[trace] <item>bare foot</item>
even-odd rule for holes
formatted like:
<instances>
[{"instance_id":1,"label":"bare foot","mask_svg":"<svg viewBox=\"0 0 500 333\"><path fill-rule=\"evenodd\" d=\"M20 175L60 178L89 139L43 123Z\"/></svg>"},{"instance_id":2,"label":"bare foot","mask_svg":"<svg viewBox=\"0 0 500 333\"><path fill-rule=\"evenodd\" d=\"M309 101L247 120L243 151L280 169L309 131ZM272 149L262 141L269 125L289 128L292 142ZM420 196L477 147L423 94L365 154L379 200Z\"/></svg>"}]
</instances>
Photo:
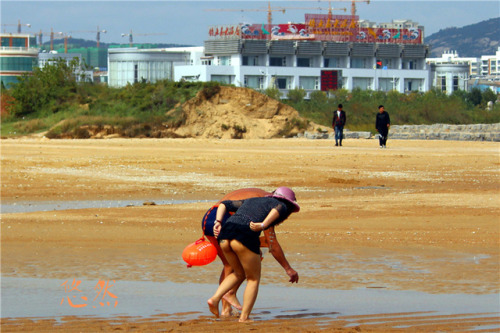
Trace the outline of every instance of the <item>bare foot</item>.
<instances>
[{"instance_id":1,"label":"bare foot","mask_svg":"<svg viewBox=\"0 0 500 333\"><path fill-rule=\"evenodd\" d=\"M209 307L210 312L214 314L217 317L215 318L219 318L219 316L218 301L217 303L215 302L211 299L210 298L207 302L207 303Z\"/></svg>"},{"instance_id":2,"label":"bare foot","mask_svg":"<svg viewBox=\"0 0 500 333\"><path fill-rule=\"evenodd\" d=\"M240 318L239 321L241 323L251 323L255 321L249 318L244 319Z\"/></svg>"},{"instance_id":3,"label":"bare foot","mask_svg":"<svg viewBox=\"0 0 500 333\"><path fill-rule=\"evenodd\" d=\"M232 306L236 308L236 309L241 311L242 309L242 307L235 296L228 296L227 294L223 296L223 299L227 302Z\"/></svg>"},{"instance_id":4,"label":"bare foot","mask_svg":"<svg viewBox=\"0 0 500 333\"><path fill-rule=\"evenodd\" d=\"M232 308L227 302L223 302L222 310L220 314L221 317L227 317L231 316L232 312ZM224 304L225 303L227 304Z\"/></svg>"}]
</instances>

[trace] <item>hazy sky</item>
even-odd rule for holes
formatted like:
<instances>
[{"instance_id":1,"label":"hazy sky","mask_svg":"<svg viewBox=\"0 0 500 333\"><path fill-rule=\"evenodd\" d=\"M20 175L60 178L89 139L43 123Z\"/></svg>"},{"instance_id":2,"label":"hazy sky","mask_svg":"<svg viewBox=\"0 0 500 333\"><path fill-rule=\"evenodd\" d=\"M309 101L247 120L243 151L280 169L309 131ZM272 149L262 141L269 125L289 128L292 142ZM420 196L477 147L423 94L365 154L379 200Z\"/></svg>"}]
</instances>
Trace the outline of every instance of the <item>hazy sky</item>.
<instances>
[{"instance_id":1,"label":"hazy sky","mask_svg":"<svg viewBox=\"0 0 500 333\"><path fill-rule=\"evenodd\" d=\"M171 43L201 46L208 36L208 26L241 23L267 23L267 10L268 2L256 0L248 1L233 0L229 1L164 1L44 1L0 0L2 32L16 32L18 20L23 24L31 24L31 28L22 25L22 32L36 33L41 32L60 31L76 38L95 40L97 26L108 31L101 35L101 42L112 43L128 43L128 37L121 37L121 33L129 33L132 29L135 43ZM424 26L426 37L446 27L461 27L500 16L500 0L476 1L437 1L405 0L395 1L371 0L369 4L365 2L357 2L357 13L360 18L378 23L389 22L395 19L410 19ZM277 11L272 11L273 23L304 22L304 13L328 13L329 0L315 1L271 1L271 8L284 7L316 8L320 7L325 9L289 9L284 13ZM347 8L347 14L350 13L351 1L336 1L331 2L332 8ZM263 11L206 11L206 9L258 9ZM344 14L344 12L336 10L333 14ZM48 34L43 41L49 39Z\"/></svg>"}]
</instances>

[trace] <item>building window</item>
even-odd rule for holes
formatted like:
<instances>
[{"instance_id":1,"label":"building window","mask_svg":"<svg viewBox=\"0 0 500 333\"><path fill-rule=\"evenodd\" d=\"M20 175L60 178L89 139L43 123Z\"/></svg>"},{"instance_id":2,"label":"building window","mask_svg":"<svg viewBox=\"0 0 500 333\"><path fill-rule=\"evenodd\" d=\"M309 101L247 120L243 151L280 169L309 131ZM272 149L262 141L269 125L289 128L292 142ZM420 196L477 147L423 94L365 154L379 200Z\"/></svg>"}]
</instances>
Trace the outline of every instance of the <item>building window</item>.
<instances>
[{"instance_id":1,"label":"building window","mask_svg":"<svg viewBox=\"0 0 500 333\"><path fill-rule=\"evenodd\" d=\"M311 63L310 58L297 58L297 67L311 67Z\"/></svg>"},{"instance_id":2,"label":"building window","mask_svg":"<svg viewBox=\"0 0 500 333\"><path fill-rule=\"evenodd\" d=\"M259 66L259 57L257 56L243 56L242 59L242 65L245 66Z\"/></svg>"},{"instance_id":3,"label":"building window","mask_svg":"<svg viewBox=\"0 0 500 333\"><path fill-rule=\"evenodd\" d=\"M458 76L453 76L453 91L455 91L459 90L459 80Z\"/></svg>"},{"instance_id":4,"label":"building window","mask_svg":"<svg viewBox=\"0 0 500 333\"><path fill-rule=\"evenodd\" d=\"M292 77L275 77L277 78L273 78L274 82L274 86L279 89L291 89L292 83Z\"/></svg>"},{"instance_id":5,"label":"building window","mask_svg":"<svg viewBox=\"0 0 500 333\"><path fill-rule=\"evenodd\" d=\"M245 76L244 81L245 88L246 87L254 89L263 89L263 87L264 77L260 76Z\"/></svg>"},{"instance_id":6,"label":"building window","mask_svg":"<svg viewBox=\"0 0 500 333\"><path fill-rule=\"evenodd\" d=\"M231 57L227 56L220 56L219 58L218 56L219 66L231 66Z\"/></svg>"},{"instance_id":7,"label":"building window","mask_svg":"<svg viewBox=\"0 0 500 333\"><path fill-rule=\"evenodd\" d=\"M417 59L408 59L403 62L403 69L408 69L412 70L414 69L418 69L419 63Z\"/></svg>"},{"instance_id":8,"label":"building window","mask_svg":"<svg viewBox=\"0 0 500 333\"><path fill-rule=\"evenodd\" d=\"M392 59L388 58L384 58L386 59L377 59L376 62L376 68L379 69L396 69L396 61Z\"/></svg>"},{"instance_id":9,"label":"building window","mask_svg":"<svg viewBox=\"0 0 500 333\"><path fill-rule=\"evenodd\" d=\"M405 79L405 91L409 91L407 92L414 91L421 91L423 87L423 80L421 79Z\"/></svg>"},{"instance_id":10,"label":"building window","mask_svg":"<svg viewBox=\"0 0 500 333\"><path fill-rule=\"evenodd\" d=\"M299 82L300 88L301 88L305 90L319 90L319 81L318 77L301 77L299 78Z\"/></svg>"},{"instance_id":11,"label":"building window","mask_svg":"<svg viewBox=\"0 0 500 333\"><path fill-rule=\"evenodd\" d=\"M16 37L12 38L12 47L27 47L27 39L25 38L14 38Z\"/></svg>"},{"instance_id":12,"label":"building window","mask_svg":"<svg viewBox=\"0 0 500 333\"><path fill-rule=\"evenodd\" d=\"M351 68L371 68L370 63L371 63L369 58L351 58Z\"/></svg>"},{"instance_id":13,"label":"building window","mask_svg":"<svg viewBox=\"0 0 500 333\"><path fill-rule=\"evenodd\" d=\"M353 88L359 88L362 90L367 90L372 89L372 79L370 78L366 78L354 77L353 80Z\"/></svg>"},{"instance_id":14,"label":"building window","mask_svg":"<svg viewBox=\"0 0 500 333\"><path fill-rule=\"evenodd\" d=\"M32 71L37 65L37 59L30 57L0 57L0 66L3 70L16 71Z\"/></svg>"},{"instance_id":15,"label":"building window","mask_svg":"<svg viewBox=\"0 0 500 333\"><path fill-rule=\"evenodd\" d=\"M231 76L227 75L212 75L211 77L211 81L214 81L223 83L227 84L231 84Z\"/></svg>"},{"instance_id":16,"label":"building window","mask_svg":"<svg viewBox=\"0 0 500 333\"><path fill-rule=\"evenodd\" d=\"M270 60L270 66L281 67L286 67L286 57L271 57Z\"/></svg>"},{"instance_id":17,"label":"building window","mask_svg":"<svg viewBox=\"0 0 500 333\"><path fill-rule=\"evenodd\" d=\"M324 67L335 67L339 68L340 67L344 67L343 61L338 57L334 57L336 58L324 58Z\"/></svg>"},{"instance_id":18,"label":"building window","mask_svg":"<svg viewBox=\"0 0 500 333\"><path fill-rule=\"evenodd\" d=\"M442 77L438 77L438 86L442 92L446 92L446 77L444 76L440 76Z\"/></svg>"},{"instance_id":19,"label":"building window","mask_svg":"<svg viewBox=\"0 0 500 333\"><path fill-rule=\"evenodd\" d=\"M384 91L387 92L392 90L396 90L394 86L395 86L393 79L389 78L380 78L379 81L378 88L380 91Z\"/></svg>"}]
</instances>

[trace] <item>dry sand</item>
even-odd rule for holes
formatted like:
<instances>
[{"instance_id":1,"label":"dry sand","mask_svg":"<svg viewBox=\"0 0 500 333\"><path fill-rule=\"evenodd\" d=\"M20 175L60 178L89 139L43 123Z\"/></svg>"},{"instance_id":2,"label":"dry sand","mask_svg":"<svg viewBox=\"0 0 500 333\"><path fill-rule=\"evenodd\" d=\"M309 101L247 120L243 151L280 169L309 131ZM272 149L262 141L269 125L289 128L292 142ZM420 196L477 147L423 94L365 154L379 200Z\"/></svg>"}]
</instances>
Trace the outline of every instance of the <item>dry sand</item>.
<instances>
[{"instance_id":1,"label":"dry sand","mask_svg":"<svg viewBox=\"0 0 500 333\"><path fill-rule=\"evenodd\" d=\"M284 271L269 255L264 261L263 285L288 286L290 294L296 288L318 288L344 290L378 288L448 294L493 294L499 291L500 144L487 142L403 141L389 140L389 149L380 150L375 140L344 140L345 147L335 148L330 140L282 139L260 140L148 139L74 140L6 139L1 142L2 204L45 201L96 200L217 200L229 191L246 187L258 187L268 190L284 185L294 189L302 209L278 228L278 238L291 264L300 274L299 286L289 286ZM187 270L179 260L183 248L200 236L200 220L210 203L196 202L186 204L84 209L22 213L1 213L1 276L65 279L69 276L90 279L103 278L103 266L116 280L147 280L186 283L217 283L220 262ZM346 327L353 315L330 316L328 321L310 318L259 320L252 324L240 325L234 318L215 322L202 302L193 312L201 312L198 318L184 321L170 319L171 313L154 319L65 317L61 322L50 319L2 318L2 331L101 331L114 330L137 331L249 331L312 332L323 330L344 332L365 331L383 332L403 330L416 331L459 331L484 326L495 332L500 324L497 308L490 309L497 315L471 318L427 315L368 313L356 318L356 327ZM398 263L403 269L383 262Z\"/></svg>"}]
</instances>

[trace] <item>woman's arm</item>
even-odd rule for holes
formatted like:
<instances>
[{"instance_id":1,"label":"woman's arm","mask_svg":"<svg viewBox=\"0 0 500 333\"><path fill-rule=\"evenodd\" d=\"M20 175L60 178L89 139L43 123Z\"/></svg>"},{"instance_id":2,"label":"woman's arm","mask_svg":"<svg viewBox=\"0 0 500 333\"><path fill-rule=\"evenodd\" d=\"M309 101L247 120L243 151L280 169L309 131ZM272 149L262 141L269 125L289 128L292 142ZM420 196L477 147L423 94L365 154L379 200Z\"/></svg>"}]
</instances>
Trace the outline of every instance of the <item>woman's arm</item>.
<instances>
[{"instance_id":1,"label":"woman's arm","mask_svg":"<svg viewBox=\"0 0 500 333\"><path fill-rule=\"evenodd\" d=\"M215 237L218 237L221 227L221 223L225 215L227 210L226 206L222 203L220 203L217 210L216 216L216 220L214 224L214 227L213 232Z\"/></svg>"},{"instance_id":2,"label":"woman's arm","mask_svg":"<svg viewBox=\"0 0 500 333\"><path fill-rule=\"evenodd\" d=\"M264 231L264 233L267 243L269 246L269 251L278 262L285 270L287 274L290 278L289 282L294 283L298 283L299 277L298 273L292 268L288 262L282 249L276 237L274 226L273 226L268 229Z\"/></svg>"},{"instance_id":3,"label":"woman's arm","mask_svg":"<svg viewBox=\"0 0 500 333\"><path fill-rule=\"evenodd\" d=\"M277 209L273 208L266 217L263 222L250 222L250 227L252 231L257 231L255 232L261 231L267 228L275 221L280 217L280 215Z\"/></svg>"}]
</instances>

